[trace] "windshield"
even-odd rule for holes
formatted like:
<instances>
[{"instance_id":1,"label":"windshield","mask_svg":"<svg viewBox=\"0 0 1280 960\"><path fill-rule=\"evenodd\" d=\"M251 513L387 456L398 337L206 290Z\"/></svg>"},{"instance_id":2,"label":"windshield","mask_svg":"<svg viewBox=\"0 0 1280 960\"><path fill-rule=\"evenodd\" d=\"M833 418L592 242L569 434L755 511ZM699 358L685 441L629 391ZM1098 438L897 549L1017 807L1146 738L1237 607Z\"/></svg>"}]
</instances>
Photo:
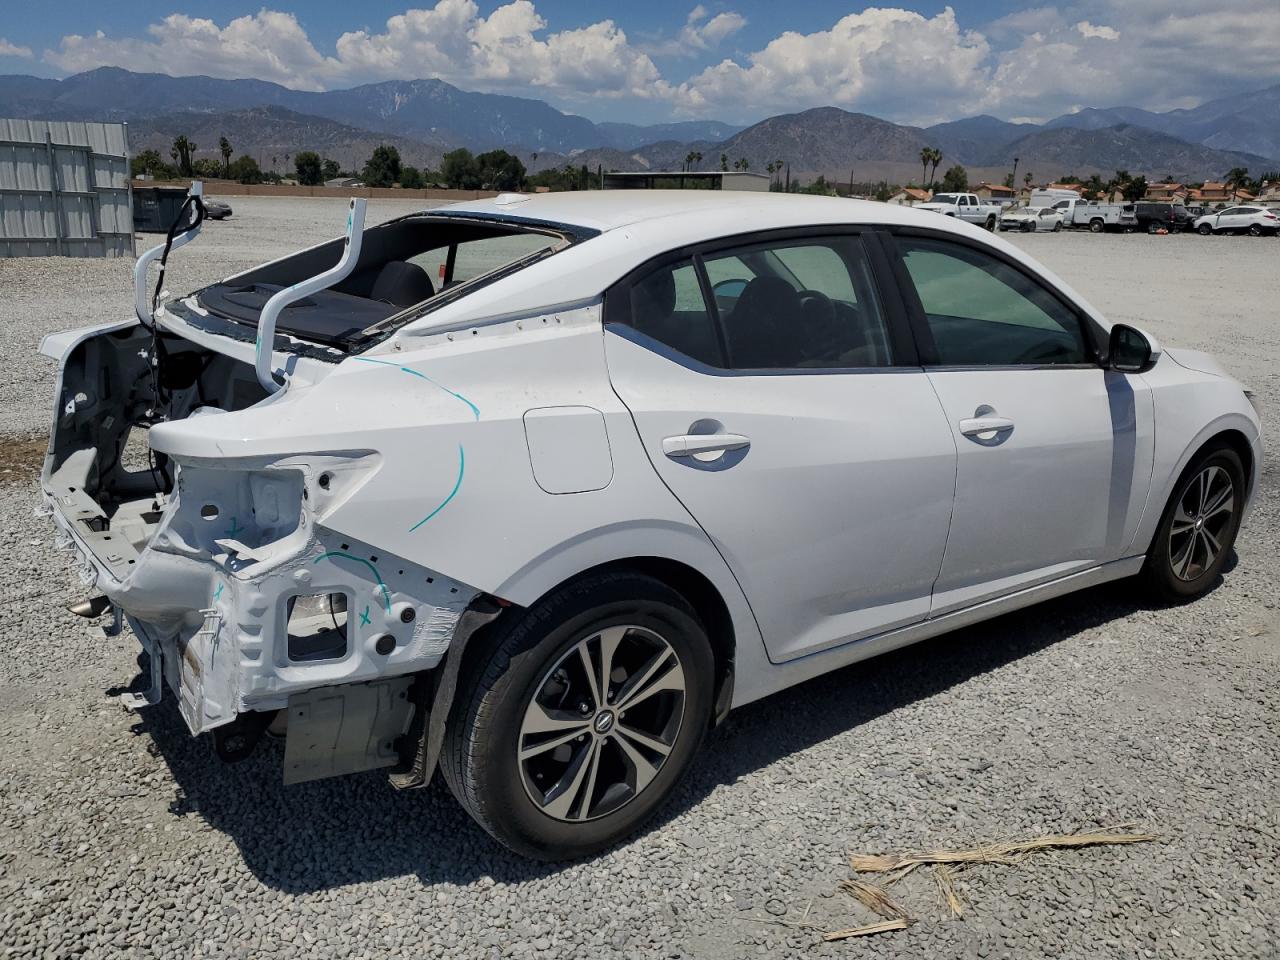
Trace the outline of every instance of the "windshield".
<instances>
[{"instance_id":1,"label":"windshield","mask_svg":"<svg viewBox=\"0 0 1280 960\"><path fill-rule=\"evenodd\" d=\"M959 195L951 194L937 194L931 199L936 203L946 203L953 204L957 203L959 199Z\"/></svg>"}]
</instances>

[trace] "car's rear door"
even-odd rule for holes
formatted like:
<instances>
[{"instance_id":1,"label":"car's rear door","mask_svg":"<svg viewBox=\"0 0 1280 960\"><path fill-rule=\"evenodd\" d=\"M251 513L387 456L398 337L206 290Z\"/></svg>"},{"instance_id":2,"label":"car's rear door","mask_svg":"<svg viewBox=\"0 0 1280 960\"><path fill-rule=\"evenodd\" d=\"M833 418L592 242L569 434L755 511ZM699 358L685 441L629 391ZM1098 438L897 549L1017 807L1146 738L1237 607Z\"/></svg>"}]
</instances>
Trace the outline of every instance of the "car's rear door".
<instances>
[{"instance_id":1,"label":"car's rear door","mask_svg":"<svg viewBox=\"0 0 1280 960\"><path fill-rule=\"evenodd\" d=\"M901 283L906 291L920 353L943 406L958 449L955 508L931 612L936 615L1126 556L1147 496L1153 454L1154 428L1152 397L1142 377L1109 371L1097 360L1096 336L1079 310L1014 259L969 239L903 232L894 239Z\"/></svg>"},{"instance_id":2,"label":"car's rear door","mask_svg":"<svg viewBox=\"0 0 1280 960\"><path fill-rule=\"evenodd\" d=\"M771 659L781 661L924 619L943 555L954 489L956 448L934 391L916 361L896 291L877 289L875 262L884 262L875 240L829 229L773 234L681 251L638 271L606 294L605 349L613 387L631 411L645 450L661 478L713 540L740 582L759 624Z\"/></svg>"}]
</instances>

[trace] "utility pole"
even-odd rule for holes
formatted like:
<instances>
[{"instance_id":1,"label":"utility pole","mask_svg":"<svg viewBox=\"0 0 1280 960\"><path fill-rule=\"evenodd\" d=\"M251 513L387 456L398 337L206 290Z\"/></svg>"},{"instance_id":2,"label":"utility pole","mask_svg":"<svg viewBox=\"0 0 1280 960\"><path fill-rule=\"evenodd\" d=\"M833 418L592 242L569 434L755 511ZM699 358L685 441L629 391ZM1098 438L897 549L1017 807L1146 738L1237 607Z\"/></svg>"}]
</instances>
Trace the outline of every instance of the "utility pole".
<instances>
[{"instance_id":1,"label":"utility pole","mask_svg":"<svg viewBox=\"0 0 1280 960\"><path fill-rule=\"evenodd\" d=\"M1013 169L1011 186L1016 190L1017 170L1019 162L1019 158L1015 157Z\"/></svg>"},{"instance_id":2,"label":"utility pole","mask_svg":"<svg viewBox=\"0 0 1280 960\"><path fill-rule=\"evenodd\" d=\"M849 186L849 198L852 199L854 194L854 170L855 169L851 168Z\"/></svg>"},{"instance_id":3,"label":"utility pole","mask_svg":"<svg viewBox=\"0 0 1280 960\"><path fill-rule=\"evenodd\" d=\"M786 165L786 177L785 192L790 192L790 179L789 160Z\"/></svg>"}]
</instances>

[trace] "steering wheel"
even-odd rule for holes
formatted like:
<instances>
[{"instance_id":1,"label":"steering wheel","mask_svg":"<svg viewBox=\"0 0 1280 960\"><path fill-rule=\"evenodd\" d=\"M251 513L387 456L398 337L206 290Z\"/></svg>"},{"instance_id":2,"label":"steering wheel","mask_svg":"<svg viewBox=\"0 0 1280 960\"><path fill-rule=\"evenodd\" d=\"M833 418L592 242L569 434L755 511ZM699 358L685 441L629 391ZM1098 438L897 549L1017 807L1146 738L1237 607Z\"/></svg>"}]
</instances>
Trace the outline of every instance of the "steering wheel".
<instances>
[{"instance_id":1,"label":"steering wheel","mask_svg":"<svg viewBox=\"0 0 1280 960\"><path fill-rule=\"evenodd\" d=\"M817 349L809 351L811 359L829 358L840 352L840 327L835 304L832 299L820 291L809 289L801 289L798 293L807 328L815 335L811 341Z\"/></svg>"}]
</instances>

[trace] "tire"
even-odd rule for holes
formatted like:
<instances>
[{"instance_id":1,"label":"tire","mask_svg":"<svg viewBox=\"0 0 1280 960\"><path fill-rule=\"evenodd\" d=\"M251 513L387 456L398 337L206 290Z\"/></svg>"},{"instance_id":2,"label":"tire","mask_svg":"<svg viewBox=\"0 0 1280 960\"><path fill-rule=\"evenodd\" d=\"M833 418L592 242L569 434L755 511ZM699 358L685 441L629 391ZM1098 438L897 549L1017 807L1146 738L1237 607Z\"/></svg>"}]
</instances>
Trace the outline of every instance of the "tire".
<instances>
[{"instance_id":1,"label":"tire","mask_svg":"<svg viewBox=\"0 0 1280 960\"><path fill-rule=\"evenodd\" d=\"M1155 235L1159 229L1159 225L1153 221L1148 223L1147 229L1148 235Z\"/></svg>"},{"instance_id":2,"label":"tire","mask_svg":"<svg viewBox=\"0 0 1280 960\"><path fill-rule=\"evenodd\" d=\"M1249 235L1253 237L1260 237L1263 233L1261 226L1257 224L1252 224L1249 229Z\"/></svg>"},{"instance_id":3,"label":"tire","mask_svg":"<svg viewBox=\"0 0 1280 960\"><path fill-rule=\"evenodd\" d=\"M1060 221L1053 226L1053 232L1057 233L1061 232L1063 228L1063 225Z\"/></svg>"},{"instance_id":4,"label":"tire","mask_svg":"<svg viewBox=\"0 0 1280 960\"><path fill-rule=\"evenodd\" d=\"M1023 223L1020 228L1022 233L1030 233L1035 232L1036 226L1034 222L1027 221Z\"/></svg>"},{"instance_id":5,"label":"tire","mask_svg":"<svg viewBox=\"0 0 1280 960\"><path fill-rule=\"evenodd\" d=\"M1146 557L1142 575L1150 588L1160 598L1171 601L1182 601L1202 596L1214 586L1234 544L1244 503L1245 479L1242 463L1237 453L1226 445L1213 445L1201 452L1179 478ZM1226 483L1231 484L1225 500L1220 500ZM1207 491L1202 482L1206 477L1208 481Z\"/></svg>"},{"instance_id":6,"label":"tire","mask_svg":"<svg viewBox=\"0 0 1280 960\"><path fill-rule=\"evenodd\" d=\"M1197 228L1197 232L1202 236L1210 236L1212 233L1212 227L1208 224L1202 224Z\"/></svg>"},{"instance_id":7,"label":"tire","mask_svg":"<svg viewBox=\"0 0 1280 960\"><path fill-rule=\"evenodd\" d=\"M439 763L447 782L464 809L492 836L519 854L542 860L573 859L595 853L629 836L657 809L686 771L709 726L713 705L714 658L704 626L684 598L661 582L639 574L617 572L589 576L553 592L496 632L486 656L461 676ZM612 650L613 671L602 671L613 694L597 695L607 643ZM630 697L633 722L624 724L626 697ZM582 650L591 661L592 676L588 678Z\"/></svg>"},{"instance_id":8,"label":"tire","mask_svg":"<svg viewBox=\"0 0 1280 960\"><path fill-rule=\"evenodd\" d=\"M989 216L986 221L985 228L990 232L995 232L997 224L997 219L993 216Z\"/></svg>"},{"instance_id":9,"label":"tire","mask_svg":"<svg viewBox=\"0 0 1280 960\"><path fill-rule=\"evenodd\" d=\"M1095 233L1103 233L1105 226L1104 221L1100 219L1090 220L1089 227L1090 232Z\"/></svg>"}]
</instances>

